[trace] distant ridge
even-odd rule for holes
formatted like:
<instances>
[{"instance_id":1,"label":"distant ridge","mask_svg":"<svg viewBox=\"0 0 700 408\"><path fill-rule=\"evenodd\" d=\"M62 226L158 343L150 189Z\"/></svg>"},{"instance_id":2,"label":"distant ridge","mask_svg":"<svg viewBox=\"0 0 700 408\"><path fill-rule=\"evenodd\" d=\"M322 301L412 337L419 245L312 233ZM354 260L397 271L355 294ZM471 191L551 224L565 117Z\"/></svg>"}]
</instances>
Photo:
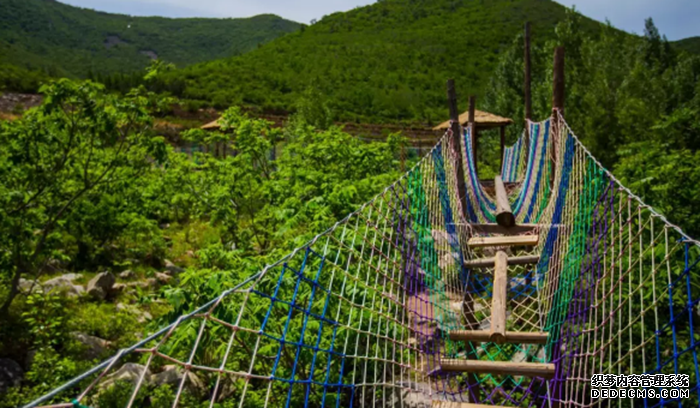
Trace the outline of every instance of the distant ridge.
<instances>
[{"instance_id":1,"label":"distant ridge","mask_svg":"<svg viewBox=\"0 0 700 408\"><path fill-rule=\"evenodd\" d=\"M449 77L456 80L461 95L483 95L503 50L509 48L528 20L532 22L534 40L538 45L553 37L556 24L565 18L566 8L550 0L382 0L371 5L329 15L320 21L297 32L283 37L245 55L199 64L170 74L173 91L186 97L210 101L220 108L234 104L260 107L269 112L293 112L299 99L310 88L327 101L338 120L352 122L409 122L432 126L445 120L446 110L444 84ZM601 23L583 17L583 29L594 33L602 27Z\"/></svg>"},{"instance_id":2,"label":"distant ridge","mask_svg":"<svg viewBox=\"0 0 700 408\"><path fill-rule=\"evenodd\" d=\"M700 35L695 37L691 37L677 41L673 43L679 48L687 51L693 53L700 54Z\"/></svg>"},{"instance_id":3,"label":"distant ridge","mask_svg":"<svg viewBox=\"0 0 700 408\"><path fill-rule=\"evenodd\" d=\"M299 29L300 24L269 14L239 19L229 19L138 17L101 12L71 6L52 0L1 0L0 5L0 63L14 65L22 68L43 70L52 75L82 77L90 73L109 74L135 71L146 66L152 58L159 58L182 67L209 60L239 55L282 35Z\"/></svg>"}]
</instances>

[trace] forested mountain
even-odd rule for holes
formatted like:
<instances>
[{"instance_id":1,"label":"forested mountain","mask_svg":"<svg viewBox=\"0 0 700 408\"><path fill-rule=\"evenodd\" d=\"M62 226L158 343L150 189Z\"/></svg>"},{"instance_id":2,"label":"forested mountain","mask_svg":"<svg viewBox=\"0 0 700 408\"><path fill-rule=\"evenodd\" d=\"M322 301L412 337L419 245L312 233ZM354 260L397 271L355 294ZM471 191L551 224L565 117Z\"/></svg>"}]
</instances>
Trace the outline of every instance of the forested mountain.
<instances>
[{"instance_id":1,"label":"forested mountain","mask_svg":"<svg viewBox=\"0 0 700 408\"><path fill-rule=\"evenodd\" d=\"M553 36L555 24L564 17L566 8L550 0L383 0L372 5L341 13L334 13L315 24L245 55L196 65L172 74L171 81L187 81L182 96L213 101L219 107L235 104L251 105L274 110L292 110L298 96L310 87L319 90L327 99L337 118L345 120L372 121L415 121L430 125L444 118L445 110L444 82L447 78L454 77L460 86L460 93L482 95L502 50L510 45L514 36L523 30L524 21L532 21L534 40L541 42ZM586 18L584 25L585 30L597 30L600 24ZM182 83L173 88L182 89Z\"/></svg>"},{"instance_id":2,"label":"forested mountain","mask_svg":"<svg viewBox=\"0 0 700 408\"><path fill-rule=\"evenodd\" d=\"M272 15L261 15L250 18L234 19L204 19L200 18L174 19L155 17L137 17L104 13L70 6L51 0L1 0L0 5L0 64L11 65L30 70L42 70L52 76L64 76L83 77L90 73L119 73L140 70L154 58L159 58L182 67L195 63L236 55L253 49L279 36L299 29L300 24Z\"/></svg>"},{"instance_id":3,"label":"forested mountain","mask_svg":"<svg viewBox=\"0 0 700 408\"><path fill-rule=\"evenodd\" d=\"M680 40L675 42L676 46L680 48L693 53L700 54L700 36L692 37Z\"/></svg>"}]
</instances>

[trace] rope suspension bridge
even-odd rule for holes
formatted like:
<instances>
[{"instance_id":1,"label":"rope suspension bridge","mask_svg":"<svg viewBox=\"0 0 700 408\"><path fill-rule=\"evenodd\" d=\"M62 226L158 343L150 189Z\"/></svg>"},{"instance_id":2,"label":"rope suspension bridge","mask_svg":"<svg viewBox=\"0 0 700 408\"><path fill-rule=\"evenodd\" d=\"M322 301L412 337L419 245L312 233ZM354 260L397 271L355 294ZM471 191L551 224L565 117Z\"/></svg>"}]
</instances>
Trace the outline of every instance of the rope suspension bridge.
<instances>
[{"instance_id":1,"label":"rope suspension bridge","mask_svg":"<svg viewBox=\"0 0 700 408\"><path fill-rule=\"evenodd\" d=\"M112 387L124 387L124 406L154 406L152 378L170 364L179 372L166 406L249 407L409 407L480 408L488 406L527 407L590 407L594 406L661 407L699 406L698 338L700 288L696 271L700 256L700 246L627 189L589 153L567 124L555 96L554 114L542 122L528 121L526 133L504 153L501 176L496 177L492 191L483 187L475 171L473 119L463 128L457 120L422 160L368 203L298 249L186 315L27 406L100 407L100 398ZM595 375L637 374L651 388L664 385L652 382L661 374L688 374L690 398L656 398L605 400L591 398L591 378ZM451 103L451 118L457 118L456 103Z\"/></svg>"}]
</instances>

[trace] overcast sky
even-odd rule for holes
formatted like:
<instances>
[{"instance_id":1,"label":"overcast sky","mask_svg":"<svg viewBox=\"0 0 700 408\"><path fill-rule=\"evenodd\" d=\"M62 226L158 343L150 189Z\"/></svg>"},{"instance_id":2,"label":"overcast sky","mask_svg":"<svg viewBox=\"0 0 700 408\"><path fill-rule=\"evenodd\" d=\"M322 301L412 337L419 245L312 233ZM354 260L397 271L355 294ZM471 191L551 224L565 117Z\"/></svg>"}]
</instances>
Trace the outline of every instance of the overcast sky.
<instances>
[{"instance_id":1,"label":"overcast sky","mask_svg":"<svg viewBox=\"0 0 700 408\"><path fill-rule=\"evenodd\" d=\"M246 17L266 13L272 13L296 21L306 23L337 11L346 11L356 7L374 3L374 0L193 0L59 0L65 3L104 11L135 15L158 15L168 17ZM651 16L662 33L672 40L695 36L700 36L700 0L556 0L568 6L576 5L577 9L588 16L603 22L607 17L614 26L630 32L642 33L644 25L644 19Z\"/></svg>"}]
</instances>

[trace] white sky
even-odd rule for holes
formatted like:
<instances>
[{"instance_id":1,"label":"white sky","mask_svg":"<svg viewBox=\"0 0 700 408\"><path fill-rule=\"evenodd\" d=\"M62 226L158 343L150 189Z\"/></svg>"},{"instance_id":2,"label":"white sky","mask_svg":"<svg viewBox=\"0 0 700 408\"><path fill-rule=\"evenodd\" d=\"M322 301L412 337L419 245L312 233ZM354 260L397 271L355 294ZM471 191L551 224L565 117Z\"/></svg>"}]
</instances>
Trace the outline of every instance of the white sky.
<instances>
[{"instance_id":1,"label":"white sky","mask_svg":"<svg viewBox=\"0 0 700 408\"><path fill-rule=\"evenodd\" d=\"M158 15L168 17L247 17L259 14L269 13L276 14L291 20L306 23L337 11L347 11L359 6L370 4L375 0L190 0L59 0L64 3L104 11L135 15ZM700 35L700 0L556 0L560 3L569 6L575 5L580 12L597 20L603 21L607 18L617 27L630 32L641 34L644 26L644 19L651 16L662 34L673 40Z\"/></svg>"}]
</instances>

